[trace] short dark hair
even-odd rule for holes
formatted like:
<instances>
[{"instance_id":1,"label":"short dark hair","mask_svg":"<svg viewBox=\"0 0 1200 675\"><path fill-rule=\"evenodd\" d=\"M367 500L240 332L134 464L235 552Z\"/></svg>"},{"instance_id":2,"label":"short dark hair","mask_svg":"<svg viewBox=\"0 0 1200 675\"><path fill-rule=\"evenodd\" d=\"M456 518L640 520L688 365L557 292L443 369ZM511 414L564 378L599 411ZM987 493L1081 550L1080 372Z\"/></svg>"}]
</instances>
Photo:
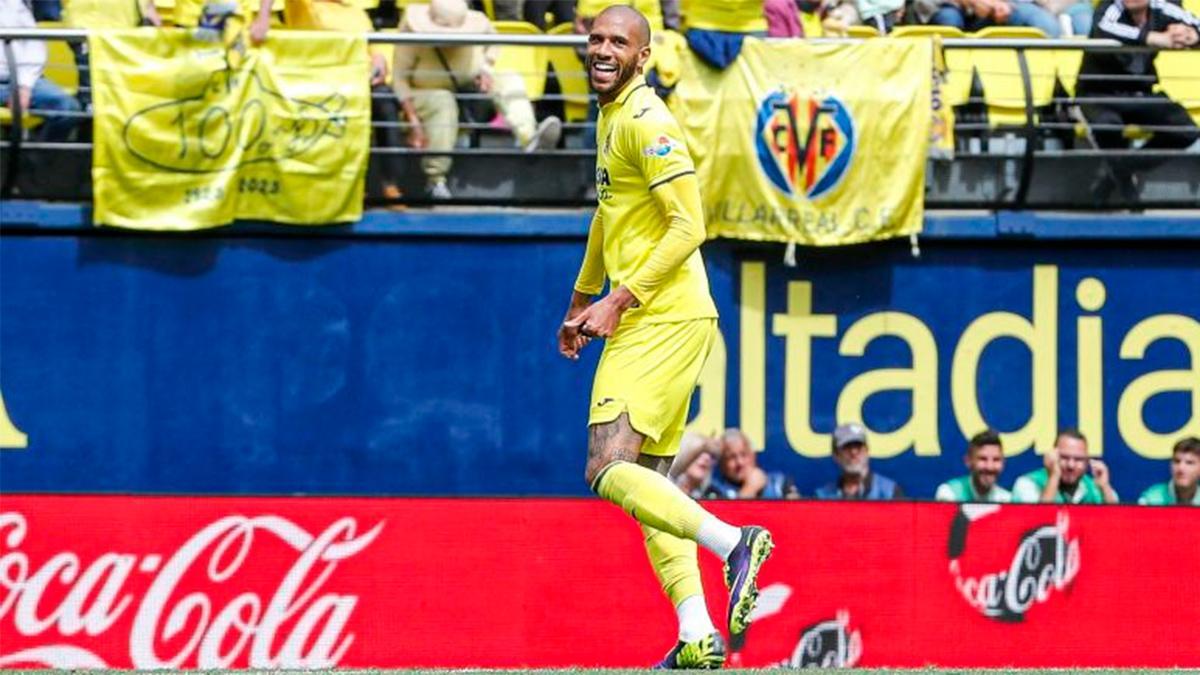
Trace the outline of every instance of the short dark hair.
<instances>
[{"instance_id":1,"label":"short dark hair","mask_svg":"<svg viewBox=\"0 0 1200 675\"><path fill-rule=\"evenodd\" d=\"M1064 437L1070 438L1081 441L1086 444L1088 441L1085 435L1076 427L1065 427L1059 431L1055 438L1055 446L1059 440Z\"/></svg>"},{"instance_id":2,"label":"short dark hair","mask_svg":"<svg viewBox=\"0 0 1200 675\"><path fill-rule=\"evenodd\" d=\"M1194 454L1200 457L1200 438L1193 436L1180 439L1174 446L1172 452L1172 456L1182 453L1189 453Z\"/></svg>"},{"instance_id":3,"label":"short dark hair","mask_svg":"<svg viewBox=\"0 0 1200 675\"><path fill-rule=\"evenodd\" d=\"M968 454L972 453L978 448L989 445L995 445L1003 448L1000 433L993 429L989 428L976 434L969 440L967 450Z\"/></svg>"}]
</instances>

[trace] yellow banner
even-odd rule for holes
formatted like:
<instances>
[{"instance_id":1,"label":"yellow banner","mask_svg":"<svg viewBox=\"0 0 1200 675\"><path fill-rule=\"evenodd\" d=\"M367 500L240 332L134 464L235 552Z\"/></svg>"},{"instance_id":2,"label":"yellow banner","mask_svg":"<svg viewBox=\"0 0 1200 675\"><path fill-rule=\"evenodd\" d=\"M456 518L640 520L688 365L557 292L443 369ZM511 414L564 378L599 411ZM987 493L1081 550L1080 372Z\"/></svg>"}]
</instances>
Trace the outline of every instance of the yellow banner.
<instances>
[{"instance_id":1,"label":"yellow banner","mask_svg":"<svg viewBox=\"0 0 1200 675\"><path fill-rule=\"evenodd\" d=\"M95 223L147 230L188 230L222 225L241 219L310 225L354 221L361 217L369 141L369 62L363 37L321 32L272 31L266 44L238 58L221 46L195 41L186 31L145 29L93 31L89 38L95 111L93 172Z\"/></svg>"},{"instance_id":2,"label":"yellow banner","mask_svg":"<svg viewBox=\"0 0 1200 675\"><path fill-rule=\"evenodd\" d=\"M738 60L722 73L688 57L672 105L697 166L703 192L709 236L792 242L808 245L839 245L919 233L923 217L925 166L930 142L932 49L929 40L868 40L855 44L815 44L802 41L775 42L747 38Z\"/></svg>"}]
</instances>

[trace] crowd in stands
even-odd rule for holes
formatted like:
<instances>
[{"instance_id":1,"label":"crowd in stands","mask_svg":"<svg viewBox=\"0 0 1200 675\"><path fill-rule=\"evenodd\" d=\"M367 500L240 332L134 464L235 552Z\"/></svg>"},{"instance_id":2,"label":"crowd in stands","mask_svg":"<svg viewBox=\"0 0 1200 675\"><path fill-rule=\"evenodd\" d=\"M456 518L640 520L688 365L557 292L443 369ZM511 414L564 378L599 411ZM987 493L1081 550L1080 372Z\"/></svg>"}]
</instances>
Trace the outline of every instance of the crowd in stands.
<instances>
[{"instance_id":1,"label":"crowd in stands","mask_svg":"<svg viewBox=\"0 0 1200 675\"><path fill-rule=\"evenodd\" d=\"M1108 467L1102 460L1089 457L1086 437L1078 429L1068 428L1059 432L1054 447L1043 455L1043 467L1017 477L1010 492L999 484L1006 460L1000 433L988 428L969 439L963 460L968 473L940 483L932 497L938 501L961 502L1086 504L1117 504L1121 500L1111 484ZM696 499L794 499L802 497L792 477L760 467L750 439L738 429L730 429L714 439L692 432L686 434L669 473L680 489ZM864 427L857 423L843 423L833 430L831 455L839 470L836 480L817 488L811 497L836 500L890 500L910 498L895 481L870 469L868 436ZM1200 505L1200 438L1186 436L1173 446L1169 480L1147 487L1136 502L1143 505Z\"/></svg>"},{"instance_id":2,"label":"crowd in stands","mask_svg":"<svg viewBox=\"0 0 1200 675\"><path fill-rule=\"evenodd\" d=\"M746 35L784 37L895 34L956 36L960 31L999 27L1013 37L1087 35L1166 50L1194 48L1200 41L1200 20L1178 3L1194 0L1091 0L632 0L624 0L646 14L655 30L654 55L647 74L651 84L666 97L680 76L677 53L688 49L715 68L725 68L737 58ZM586 34L592 17L618 0L228 0L0 0L0 27L25 27L61 19L67 26L94 29L148 25L185 27L201 42L222 42L234 56L264 41L272 30L293 28L356 32L379 30L424 33L488 33L524 25L537 32ZM578 58L557 78L563 94L582 88L585 103L569 101L535 116L530 83L519 74L497 68L498 48L473 45L439 47L372 45L370 77L377 148L411 147L426 151L421 160L428 199L452 198L447 178L452 166L452 151L481 129L508 134L515 146L529 152L561 145L564 116L584 133L583 148L595 145L586 135L598 112L588 101L582 62ZM1152 130L1138 141L1148 149L1185 148L1196 143L1200 135L1192 112L1157 89L1156 52L1124 53L1087 52L1082 58L1075 94L1082 115L1092 127L1092 144L1105 149L1130 147L1126 124ZM87 111L90 107L87 44L72 44L79 70L77 91L68 91L46 74L47 42L36 40L14 41L15 69L0 57L0 102L31 110L42 124L31 133L31 141L88 140ZM400 199L398 154L389 154L382 161L382 193L386 199ZM1111 175L1111 188L1136 189L1132 172L1162 160L1148 159Z\"/></svg>"}]
</instances>

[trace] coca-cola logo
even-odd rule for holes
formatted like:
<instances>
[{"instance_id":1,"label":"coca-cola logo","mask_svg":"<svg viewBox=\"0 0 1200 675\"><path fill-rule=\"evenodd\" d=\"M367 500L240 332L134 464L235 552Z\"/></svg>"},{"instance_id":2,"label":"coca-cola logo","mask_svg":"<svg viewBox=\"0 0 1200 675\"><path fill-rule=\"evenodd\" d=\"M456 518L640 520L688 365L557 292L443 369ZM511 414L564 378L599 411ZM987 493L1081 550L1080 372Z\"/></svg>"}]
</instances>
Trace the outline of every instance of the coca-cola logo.
<instances>
[{"instance_id":1,"label":"coca-cola logo","mask_svg":"<svg viewBox=\"0 0 1200 675\"><path fill-rule=\"evenodd\" d=\"M59 551L43 560L34 560L21 548L30 532L25 516L14 511L0 514L0 628L26 638L41 639L39 644L10 652L0 651L0 668L39 666L68 669L108 667L100 656L77 644L133 622L127 636L129 663L135 669L175 669L186 666L220 670L239 662L254 668L328 668L338 665L356 639L346 626L357 605L358 596L324 590L339 565L367 548L383 530L383 520L361 534L356 518L342 517L315 534L287 519L273 515L223 517L200 529L172 554L107 551L87 561L74 551ZM295 555L282 577L264 584L252 559L269 542ZM146 586L135 577L145 574L151 580L140 596L129 588ZM213 596L233 597L218 604Z\"/></svg>"},{"instance_id":2,"label":"coca-cola logo","mask_svg":"<svg viewBox=\"0 0 1200 675\"><path fill-rule=\"evenodd\" d=\"M771 665L775 667L806 668L847 668L855 666L862 656L863 646L861 631L851 628L850 611L840 608L833 618L817 621L803 629L789 657ZM792 588L784 583L773 583L761 589L758 603L750 618L757 623L769 617L781 614L793 594Z\"/></svg>"},{"instance_id":3,"label":"coca-cola logo","mask_svg":"<svg viewBox=\"0 0 1200 675\"><path fill-rule=\"evenodd\" d=\"M856 665L862 654L862 640L860 631L850 629L850 616L847 610L839 610L834 618L818 622L804 629L789 659L782 665L799 668L848 668Z\"/></svg>"},{"instance_id":4,"label":"coca-cola logo","mask_svg":"<svg viewBox=\"0 0 1200 675\"><path fill-rule=\"evenodd\" d=\"M1006 569L971 576L963 571L962 559L966 550L970 525L982 518L998 513L1002 507L994 504L963 504L957 512L950 530L949 543L949 570L957 590L967 603L987 617L1006 622L1021 621L1033 605L1046 602L1055 592L1061 592L1070 586L1080 570L1080 549L1078 537L1070 537L1070 520L1066 511L1059 511L1054 524L1036 526L1022 533Z\"/></svg>"}]
</instances>

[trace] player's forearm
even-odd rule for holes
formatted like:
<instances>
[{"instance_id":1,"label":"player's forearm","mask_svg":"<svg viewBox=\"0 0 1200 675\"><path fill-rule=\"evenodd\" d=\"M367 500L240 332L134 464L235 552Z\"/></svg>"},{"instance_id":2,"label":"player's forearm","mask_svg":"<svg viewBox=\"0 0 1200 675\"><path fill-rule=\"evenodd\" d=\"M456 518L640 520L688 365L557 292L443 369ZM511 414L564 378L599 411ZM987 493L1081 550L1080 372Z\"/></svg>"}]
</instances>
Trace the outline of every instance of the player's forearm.
<instances>
[{"instance_id":1,"label":"player's forearm","mask_svg":"<svg viewBox=\"0 0 1200 675\"><path fill-rule=\"evenodd\" d=\"M590 228L584 258L574 286L576 293L591 296L599 294L603 288L606 272L603 260L603 226L598 212L593 218Z\"/></svg>"},{"instance_id":2,"label":"player's forearm","mask_svg":"<svg viewBox=\"0 0 1200 675\"><path fill-rule=\"evenodd\" d=\"M1103 497L1104 503L1109 504L1115 504L1119 503L1119 497L1111 485L1106 484L1099 487Z\"/></svg>"},{"instance_id":3,"label":"player's forearm","mask_svg":"<svg viewBox=\"0 0 1200 675\"><path fill-rule=\"evenodd\" d=\"M706 237L698 183L695 175L686 175L654 188L652 192L656 201L667 220L667 230L646 262L625 284L637 299L644 304L650 300L666 281L703 243Z\"/></svg>"}]
</instances>

